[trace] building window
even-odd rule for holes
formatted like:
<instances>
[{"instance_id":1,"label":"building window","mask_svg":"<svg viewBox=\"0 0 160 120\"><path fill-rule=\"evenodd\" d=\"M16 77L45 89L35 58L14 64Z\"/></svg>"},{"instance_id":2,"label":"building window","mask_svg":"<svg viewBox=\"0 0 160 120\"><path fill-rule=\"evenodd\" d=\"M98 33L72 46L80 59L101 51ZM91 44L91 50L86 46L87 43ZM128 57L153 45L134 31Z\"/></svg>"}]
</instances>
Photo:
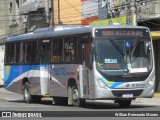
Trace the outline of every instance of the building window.
<instances>
[{"instance_id":1,"label":"building window","mask_svg":"<svg viewBox=\"0 0 160 120\"><path fill-rule=\"evenodd\" d=\"M9 8L11 14L12 11L12 1L10 0L9 3Z\"/></svg>"},{"instance_id":2,"label":"building window","mask_svg":"<svg viewBox=\"0 0 160 120\"><path fill-rule=\"evenodd\" d=\"M19 9L19 0L16 0L16 2Z\"/></svg>"}]
</instances>

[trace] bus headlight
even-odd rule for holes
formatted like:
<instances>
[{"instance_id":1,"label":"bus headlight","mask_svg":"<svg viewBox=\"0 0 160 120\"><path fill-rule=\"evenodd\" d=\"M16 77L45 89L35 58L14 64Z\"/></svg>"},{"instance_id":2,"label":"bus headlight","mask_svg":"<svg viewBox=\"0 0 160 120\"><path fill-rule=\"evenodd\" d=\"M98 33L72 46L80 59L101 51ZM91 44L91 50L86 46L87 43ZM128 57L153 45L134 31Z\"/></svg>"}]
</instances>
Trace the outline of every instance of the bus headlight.
<instances>
[{"instance_id":1,"label":"bus headlight","mask_svg":"<svg viewBox=\"0 0 160 120\"><path fill-rule=\"evenodd\" d=\"M152 77L149 81L148 83L148 87L150 87L154 85L154 83L155 77Z\"/></svg>"},{"instance_id":2,"label":"bus headlight","mask_svg":"<svg viewBox=\"0 0 160 120\"><path fill-rule=\"evenodd\" d=\"M100 87L105 88L106 88L106 85L102 79L103 78L97 78L97 81Z\"/></svg>"}]
</instances>

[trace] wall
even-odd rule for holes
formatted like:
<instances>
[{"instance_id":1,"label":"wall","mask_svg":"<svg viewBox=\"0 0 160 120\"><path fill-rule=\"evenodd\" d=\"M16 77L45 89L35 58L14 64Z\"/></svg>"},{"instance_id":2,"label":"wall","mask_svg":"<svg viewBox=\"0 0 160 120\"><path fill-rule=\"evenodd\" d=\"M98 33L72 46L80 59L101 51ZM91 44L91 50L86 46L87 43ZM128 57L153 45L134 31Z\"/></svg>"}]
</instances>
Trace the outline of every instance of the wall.
<instances>
[{"instance_id":1,"label":"wall","mask_svg":"<svg viewBox=\"0 0 160 120\"><path fill-rule=\"evenodd\" d=\"M59 3L60 7L60 23L63 25L80 25L81 23L81 0L59 0L61 2ZM58 0L56 0L54 0L54 21L55 25L58 25Z\"/></svg>"},{"instance_id":2,"label":"wall","mask_svg":"<svg viewBox=\"0 0 160 120\"><path fill-rule=\"evenodd\" d=\"M142 1L141 3L141 1L137 3L137 20L139 21L142 20L140 21L147 20L160 17L160 6L159 8L160 4L160 1L158 0L153 0L151 1L146 1L148 2Z\"/></svg>"},{"instance_id":3,"label":"wall","mask_svg":"<svg viewBox=\"0 0 160 120\"><path fill-rule=\"evenodd\" d=\"M0 29L1 27L0 32L0 40L4 38L5 36L5 28L6 30L5 23L6 23L5 16L6 7L5 6L6 1L2 0L0 0Z\"/></svg>"}]
</instances>

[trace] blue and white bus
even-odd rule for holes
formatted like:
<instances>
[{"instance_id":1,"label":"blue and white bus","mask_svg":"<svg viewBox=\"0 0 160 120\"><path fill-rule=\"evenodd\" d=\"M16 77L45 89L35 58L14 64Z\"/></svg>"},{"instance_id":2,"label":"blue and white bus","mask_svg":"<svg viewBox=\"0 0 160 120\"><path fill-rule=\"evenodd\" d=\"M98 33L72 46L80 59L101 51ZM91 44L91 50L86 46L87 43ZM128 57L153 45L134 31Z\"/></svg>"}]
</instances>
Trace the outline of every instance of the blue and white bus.
<instances>
[{"instance_id":1,"label":"blue and white bus","mask_svg":"<svg viewBox=\"0 0 160 120\"><path fill-rule=\"evenodd\" d=\"M31 33L8 37L5 42L5 60L4 79L5 83L4 85L6 89L23 95L24 100L26 103L35 102L40 102L41 98L45 96L53 97L55 104L62 103L75 106L83 106L86 100L113 100L122 107L126 107L130 106L132 100L141 97L151 98L154 94L155 82L155 71L153 47L149 29L145 27L135 26L129 26L113 25L108 27L94 26L64 27L62 26L58 28L43 28L35 30Z\"/></svg>"}]
</instances>

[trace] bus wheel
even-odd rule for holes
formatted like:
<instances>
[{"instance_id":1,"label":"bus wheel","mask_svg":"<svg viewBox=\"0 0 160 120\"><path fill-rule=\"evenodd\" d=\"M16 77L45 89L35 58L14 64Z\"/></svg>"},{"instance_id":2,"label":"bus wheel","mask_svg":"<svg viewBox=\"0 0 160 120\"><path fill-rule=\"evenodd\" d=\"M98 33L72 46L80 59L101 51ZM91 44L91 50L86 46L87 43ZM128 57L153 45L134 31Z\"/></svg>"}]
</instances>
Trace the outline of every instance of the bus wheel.
<instances>
[{"instance_id":1,"label":"bus wheel","mask_svg":"<svg viewBox=\"0 0 160 120\"><path fill-rule=\"evenodd\" d=\"M85 104L85 99L83 99L79 98L79 95L78 90L76 85L72 85L71 88L71 95L70 93L71 97L72 105L78 107L86 105Z\"/></svg>"},{"instance_id":2,"label":"bus wheel","mask_svg":"<svg viewBox=\"0 0 160 120\"><path fill-rule=\"evenodd\" d=\"M26 103L31 103L32 101L32 99L30 98L32 98L30 90L30 87L28 82L26 82L23 86L23 98Z\"/></svg>"},{"instance_id":3,"label":"bus wheel","mask_svg":"<svg viewBox=\"0 0 160 120\"><path fill-rule=\"evenodd\" d=\"M125 107L129 107L131 105L131 101L133 100L117 100L117 102L121 108L122 107L125 108Z\"/></svg>"}]
</instances>

